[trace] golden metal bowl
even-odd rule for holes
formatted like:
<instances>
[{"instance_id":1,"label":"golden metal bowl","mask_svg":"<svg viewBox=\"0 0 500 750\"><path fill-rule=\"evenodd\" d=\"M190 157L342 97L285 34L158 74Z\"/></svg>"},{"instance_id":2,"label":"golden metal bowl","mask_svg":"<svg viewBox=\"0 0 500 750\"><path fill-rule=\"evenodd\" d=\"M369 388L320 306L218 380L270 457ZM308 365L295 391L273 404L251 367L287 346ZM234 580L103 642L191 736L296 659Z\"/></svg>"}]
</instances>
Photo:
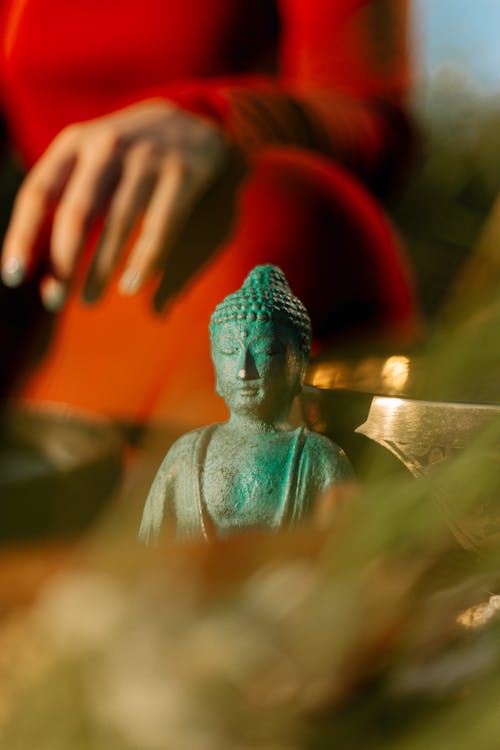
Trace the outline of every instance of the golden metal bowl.
<instances>
[{"instance_id":1,"label":"golden metal bowl","mask_svg":"<svg viewBox=\"0 0 500 750\"><path fill-rule=\"evenodd\" d=\"M346 449L363 480L371 450L375 450L375 462L384 465L383 473L398 470L393 458L387 462L387 456L392 456L415 477L431 477L435 499L457 539L466 549L477 549L500 538L500 403L473 403L469 401L446 401L423 397L422 361L404 356L392 356L385 358L370 358L361 360L320 362L313 364L308 374L308 384L303 395L303 409L306 421L312 427L329 435ZM498 382L491 389L491 382L476 380L472 385L477 392L484 392L489 399L498 396Z\"/></svg>"}]
</instances>

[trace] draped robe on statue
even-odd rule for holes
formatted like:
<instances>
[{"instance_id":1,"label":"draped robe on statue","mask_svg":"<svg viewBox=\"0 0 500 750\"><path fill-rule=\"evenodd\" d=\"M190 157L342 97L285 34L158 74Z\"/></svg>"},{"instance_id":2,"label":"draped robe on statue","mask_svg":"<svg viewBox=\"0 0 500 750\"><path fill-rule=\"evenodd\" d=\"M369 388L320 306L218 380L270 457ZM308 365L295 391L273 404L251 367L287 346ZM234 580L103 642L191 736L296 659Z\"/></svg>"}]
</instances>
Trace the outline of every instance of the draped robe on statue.
<instances>
[{"instance_id":1,"label":"draped robe on statue","mask_svg":"<svg viewBox=\"0 0 500 750\"><path fill-rule=\"evenodd\" d=\"M209 503L206 494L204 478L208 446L216 425L210 425L187 434L178 440L166 455L148 495L140 530L140 537L145 543L157 541L162 527L170 519L175 524L178 536L211 538L228 532L257 526L276 529L296 524L311 515L315 502L334 485L353 478L352 468L343 450L327 439L302 427L276 437L284 444L280 455L275 450L270 458L274 471L269 471L269 462L261 455L261 465L241 466L239 475L218 513L214 503Z\"/></svg>"}]
</instances>

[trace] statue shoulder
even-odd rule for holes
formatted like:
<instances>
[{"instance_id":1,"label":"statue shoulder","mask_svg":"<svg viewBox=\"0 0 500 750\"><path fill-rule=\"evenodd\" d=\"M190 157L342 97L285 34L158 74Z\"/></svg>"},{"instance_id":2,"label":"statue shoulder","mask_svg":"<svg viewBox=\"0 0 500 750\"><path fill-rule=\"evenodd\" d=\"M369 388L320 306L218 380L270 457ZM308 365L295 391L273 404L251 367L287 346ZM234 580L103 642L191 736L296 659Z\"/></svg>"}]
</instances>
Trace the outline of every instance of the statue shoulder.
<instances>
[{"instance_id":1,"label":"statue shoulder","mask_svg":"<svg viewBox=\"0 0 500 750\"><path fill-rule=\"evenodd\" d=\"M304 448L308 462L316 466L316 472L319 468L324 475L324 480L328 482L334 481L336 482L354 478L354 471L350 462L344 450L329 438L324 435L310 431L306 429Z\"/></svg>"},{"instance_id":2,"label":"statue shoulder","mask_svg":"<svg viewBox=\"0 0 500 750\"><path fill-rule=\"evenodd\" d=\"M205 426L184 434L173 443L166 454L158 470L154 481L150 490L149 496L161 494L162 497L166 495L170 489L172 495L176 486L181 480L185 479L191 465L196 452L205 435L212 430L213 426Z\"/></svg>"},{"instance_id":3,"label":"statue shoulder","mask_svg":"<svg viewBox=\"0 0 500 750\"><path fill-rule=\"evenodd\" d=\"M166 516L173 513L179 492L190 473L189 471L196 448L208 428L204 427L185 434L176 440L171 446L165 456L157 472L148 494L143 513L139 536L141 540L147 544L158 540L161 528Z\"/></svg>"},{"instance_id":4,"label":"statue shoulder","mask_svg":"<svg viewBox=\"0 0 500 750\"><path fill-rule=\"evenodd\" d=\"M190 459L200 440L210 427L201 427L184 434L173 443L164 457L160 470L167 471L171 471L176 468L185 461Z\"/></svg>"}]
</instances>

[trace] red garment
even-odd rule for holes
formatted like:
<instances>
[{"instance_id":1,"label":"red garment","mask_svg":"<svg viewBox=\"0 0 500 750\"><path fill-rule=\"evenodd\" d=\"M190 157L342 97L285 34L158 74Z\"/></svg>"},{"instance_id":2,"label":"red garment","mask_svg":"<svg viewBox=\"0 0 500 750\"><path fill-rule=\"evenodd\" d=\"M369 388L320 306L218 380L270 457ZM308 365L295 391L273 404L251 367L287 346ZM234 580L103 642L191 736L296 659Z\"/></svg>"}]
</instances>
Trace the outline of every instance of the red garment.
<instances>
[{"instance_id":1,"label":"red garment","mask_svg":"<svg viewBox=\"0 0 500 750\"><path fill-rule=\"evenodd\" d=\"M403 328L412 322L411 293L397 245L384 219L364 189L330 161L294 150L265 153L267 145L280 144L315 150L339 162L368 185L383 190L407 145L400 110L408 78L405 54L405 4L399 0L281 0L276 8L268 0L95 0L4 0L1 57L1 95L8 128L27 165L31 166L61 129L72 122L94 118L150 96L164 96L185 108L218 121L238 147L251 156L253 167L241 200L239 220L224 250L193 281L163 317L154 316L149 307L150 288L133 300L120 298L113 284L101 304L86 308L75 293L59 320L49 356L31 375L23 391L26 397L63 401L116 416L142 417L151 412L154 402L165 389L170 412L186 389L193 370L208 372L207 320L214 303L238 285L252 264L278 260L291 277L292 289L314 308L313 320L326 336L337 328L339 308L331 298L332 280L335 293L366 308L376 322ZM307 195L318 198L317 206Z\"/></svg>"}]
</instances>

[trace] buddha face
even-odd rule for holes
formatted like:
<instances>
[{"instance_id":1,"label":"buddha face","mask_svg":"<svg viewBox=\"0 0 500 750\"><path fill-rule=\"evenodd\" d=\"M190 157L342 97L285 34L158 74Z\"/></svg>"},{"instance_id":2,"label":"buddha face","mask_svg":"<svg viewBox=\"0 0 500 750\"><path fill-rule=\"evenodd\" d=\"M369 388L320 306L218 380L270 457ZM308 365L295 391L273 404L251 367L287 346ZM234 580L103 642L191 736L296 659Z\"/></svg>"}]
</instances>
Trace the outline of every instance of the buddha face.
<instances>
[{"instance_id":1,"label":"buddha face","mask_svg":"<svg viewBox=\"0 0 500 750\"><path fill-rule=\"evenodd\" d=\"M304 357L298 348L288 327L275 321L263 322L251 322L234 320L221 324L214 333L212 340L212 356L216 373L216 386L218 394L223 397L232 414L250 415L256 418L272 422L286 417L294 396L300 392L305 368Z\"/></svg>"}]
</instances>

